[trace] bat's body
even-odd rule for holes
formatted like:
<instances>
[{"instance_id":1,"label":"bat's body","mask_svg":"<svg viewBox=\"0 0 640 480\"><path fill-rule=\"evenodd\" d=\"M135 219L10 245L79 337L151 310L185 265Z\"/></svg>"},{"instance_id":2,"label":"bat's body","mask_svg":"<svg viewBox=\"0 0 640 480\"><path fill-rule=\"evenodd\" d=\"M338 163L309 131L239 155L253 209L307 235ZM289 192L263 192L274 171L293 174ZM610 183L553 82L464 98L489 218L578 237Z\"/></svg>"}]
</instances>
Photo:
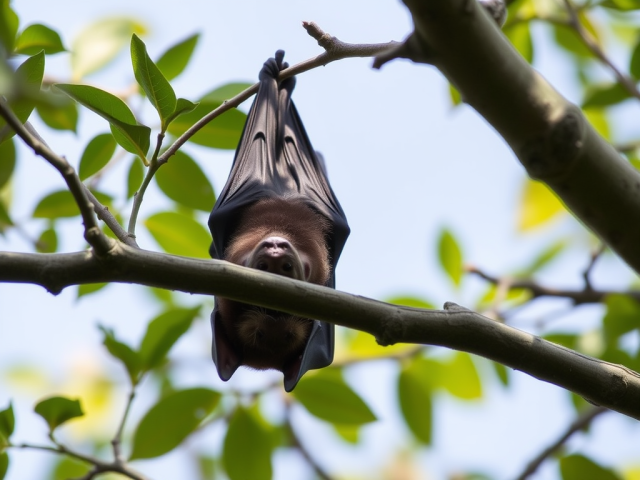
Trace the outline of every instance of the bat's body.
<instances>
[{"instance_id":1,"label":"bat's body","mask_svg":"<svg viewBox=\"0 0 640 480\"><path fill-rule=\"evenodd\" d=\"M283 52L279 51L274 58L267 61L260 73L260 88L249 114L236 154L229 178L212 211L209 224L213 237L211 256L238 264L335 288L335 267L349 233L349 228L344 214L328 182L323 160L313 149L291 98L295 78L286 79L279 86L276 80L281 69ZM247 305L217 297L212 319L213 341L213 358L221 378L227 381L240 365L261 369L275 368L284 372L286 390L291 391L306 370L328 366L333 359L334 330L331 324Z\"/></svg>"}]
</instances>

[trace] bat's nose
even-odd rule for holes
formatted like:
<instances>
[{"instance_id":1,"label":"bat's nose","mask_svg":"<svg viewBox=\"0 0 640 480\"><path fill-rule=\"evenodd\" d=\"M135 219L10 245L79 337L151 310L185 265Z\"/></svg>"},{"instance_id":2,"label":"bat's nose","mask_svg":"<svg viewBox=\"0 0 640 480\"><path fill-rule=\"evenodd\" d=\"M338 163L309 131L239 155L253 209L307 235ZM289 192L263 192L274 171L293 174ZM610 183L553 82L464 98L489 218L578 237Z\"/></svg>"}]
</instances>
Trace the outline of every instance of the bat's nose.
<instances>
[{"instance_id":1,"label":"bat's nose","mask_svg":"<svg viewBox=\"0 0 640 480\"><path fill-rule=\"evenodd\" d=\"M272 256L280 256L291 250L291 245L288 240L281 237L268 237L262 241L261 248L266 251Z\"/></svg>"}]
</instances>

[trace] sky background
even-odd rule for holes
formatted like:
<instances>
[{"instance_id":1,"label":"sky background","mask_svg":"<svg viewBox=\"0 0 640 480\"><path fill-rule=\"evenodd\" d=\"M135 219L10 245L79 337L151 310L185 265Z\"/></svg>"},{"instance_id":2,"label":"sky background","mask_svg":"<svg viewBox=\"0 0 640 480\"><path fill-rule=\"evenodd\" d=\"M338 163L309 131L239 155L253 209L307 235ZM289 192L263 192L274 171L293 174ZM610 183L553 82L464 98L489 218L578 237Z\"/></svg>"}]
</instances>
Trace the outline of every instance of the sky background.
<instances>
[{"instance_id":1,"label":"sky background","mask_svg":"<svg viewBox=\"0 0 640 480\"><path fill-rule=\"evenodd\" d=\"M435 68L396 60L379 71L370 69L371 59L346 59L300 75L293 97L315 148L324 154L333 187L353 229L337 270L337 289L381 300L396 295L417 295L439 305L448 300L471 306L485 285L469 277L460 293L454 291L438 265L436 243L440 228L449 227L461 241L466 261L497 274L514 271L555 238L577 233L581 226L569 218L541 232L523 235L515 229L520 189L525 178L523 170L500 136L469 107L451 108L447 83ZM66 45L90 22L106 16L127 15L148 25L148 34L143 37L151 57L156 58L170 46L196 32L202 35L189 67L173 84L178 96L194 100L216 86L233 81L255 82L263 61L281 47L292 64L323 52L301 26L302 20L317 22L322 29L348 43L375 43L402 39L412 30L409 14L400 2L337 1L160 1L112 0L104 2L13 0L22 25L45 23L60 32ZM112 285L102 294L77 301L74 287L55 297L34 286L1 284L0 289L0 371L18 364L37 363L60 388L70 388L67 378L91 374L105 362L97 322L113 327L121 338L136 344L157 307L140 286ZM480 402L463 403L448 399L438 406L434 449L417 456L426 478L439 479L459 470L484 471L500 479L512 477L568 426L573 414L564 391L521 374L513 374L513 388L505 392L494 383ZM302 411L294 412L304 439L317 445L314 454L331 471L372 475L389 459L387 453L401 447L407 438L396 408L392 381L397 367L385 361L350 369L347 375L381 420L364 430L365 445L355 448L337 442L328 429ZM610 413L596 422L589 437L577 435L568 448L587 452L606 465L628 465L637 459L640 431L635 421ZM65 187L61 177L43 161L22 149L15 186L13 212L17 220L28 218L42 194ZM210 332L204 318L177 347L176 355L190 358L182 380L185 385L206 385L223 390L209 355ZM47 131L35 118L34 123L52 148L76 165L89 138L108 129L105 121L81 108L79 135ZM0 382L0 409L12 397L17 411L19 439L44 439L44 427L31 411L34 391L12 391ZM536 66L569 100L579 101L567 63L542 42L536 52ZM560 265L541 279L549 285L580 288L589 250L581 248L563 258ZM234 152L210 150L188 145L186 149L206 171L218 192L226 180ZM599 262L594 273L596 287L626 287L632 274L610 255ZM129 86L133 78L127 51L108 72L88 77L89 82L115 90ZM13 452L9 480L35 479L47 458L43 453ZM598 308L580 308L553 321L556 330L595 327L600 317ZM540 304L521 313L514 326L532 331L545 314L569 307L565 301ZM176 478L166 472L180 472L182 457L172 454L138 466L155 479ZM275 479L301 478L309 472L295 457L285 453L278 456ZM240 370L229 383L236 388L256 388L280 376ZM66 235L61 251L74 251L84 247L78 218L63 222ZM47 73L62 82L68 81L69 54L47 57ZM125 164L110 171L106 190L118 194L125 189ZM13 230L0 241L0 250L30 251L29 245ZM141 213L141 219L169 205L158 192L151 190ZM213 431L192 440L198 449L219 445L223 431ZM537 479L557 479L555 467L545 464ZM143 248L160 249L142 230L138 241ZM29 234L38 236L42 223L24 225ZM148 406L143 397L133 413L143 413ZM275 398L273 415L280 415Z\"/></svg>"}]
</instances>

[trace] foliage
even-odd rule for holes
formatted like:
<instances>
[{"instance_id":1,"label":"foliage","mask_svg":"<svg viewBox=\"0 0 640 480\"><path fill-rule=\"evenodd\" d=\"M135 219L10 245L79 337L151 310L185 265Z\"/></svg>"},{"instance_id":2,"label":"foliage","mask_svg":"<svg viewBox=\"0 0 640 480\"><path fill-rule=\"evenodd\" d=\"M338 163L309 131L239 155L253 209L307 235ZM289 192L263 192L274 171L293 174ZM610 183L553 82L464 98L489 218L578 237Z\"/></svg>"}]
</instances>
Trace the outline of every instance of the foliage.
<instances>
[{"instance_id":1,"label":"foliage","mask_svg":"<svg viewBox=\"0 0 640 480\"><path fill-rule=\"evenodd\" d=\"M230 480L272 479L274 455L284 450L298 449L313 469L320 469L296 433L295 411L305 412L316 424L326 426L347 444L362 445L366 426L383 416L349 376L353 365L382 358L396 365L397 405L413 452L434 445L434 426L443 397L470 405L486 398L487 385L496 380L509 389L511 376L505 368L460 352L444 353L434 348L417 348L398 345L383 350L362 332L343 333L339 360L334 366L306 375L291 395L277 400L285 413L279 417L266 411L281 386L268 386L252 392L236 391L219 392L206 387L177 385L175 374L181 361L171 355L175 345L211 309L205 299L186 300L180 295L150 289L159 308L136 347L122 340L106 325L99 326L105 350L126 376L129 390L125 412L109 433L113 461L96 460L92 465L136 479L130 462L152 458L187 449L188 439L217 427L224 432L220 448L211 455L192 454L204 478L217 478L222 471ZM116 218L121 219L128 207L132 235L146 187L154 180L170 206L160 208L139 222L166 253L207 259L210 239L201 217L215 203L215 191L198 160L181 150L163 162L165 139L174 140L184 134L199 120L251 85L236 82L214 87L198 99L179 98L170 81L184 73L200 37L195 34L174 45L154 61L143 40L146 27L136 20L122 17L99 20L82 31L67 49L67 38L41 23L21 27L8 2L0 2L1 93L22 123L36 113L49 128L61 132L76 132L80 108L88 109L108 123L109 130L88 139L78 164L78 176ZM529 63L535 60L539 39L531 32L533 23L544 23L574 69L582 91L582 107L599 132L611 139L613 108L640 95L619 82L601 83L594 65L601 60L579 32L585 29L599 46L619 24L638 30L634 16L624 14L640 8L638 2L627 0L583 3L576 8L581 30L571 23L571 11L532 0L511 1L504 34ZM596 347L590 341L594 332L543 331L547 340L640 370L640 348L629 347L628 334L639 332L640 303L623 290L598 301L605 309ZM91 411L78 400L55 394L36 403L35 412L48 424L51 450L61 455L50 475L53 479L86 476L94 459L106 457L104 435L97 433L88 440L96 458L85 456L71 441L62 443L54 435L72 428L73 422ZM533 301L529 288L512 286L512 279L532 281L567 251L567 240L555 238L526 265L503 274L504 278L484 283L474 299L476 307L504 322L514 310ZM541 184L527 179L521 187L517 224L522 235L531 235L558 225L567 217L565 207ZM80 211L69 189L40 193L30 218L44 223L33 250L56 253L65 219L80 217ZM20 223L13 214L9 191L19 160L13 131L0 119L0 235ZM215 118L187 140L204 148L235 149L247 115L235 108ZM453 295L462 294L467 275L461 242L452 229L444 228L437 235L436 256ZM120 52L129 45L136 93L116 93L84 83L86 76L109 67ZM555 460L563 480L586 478L622 478L620 473L580 454L561 455ZM16 420L11 402L0 414L0 480L12 469L13 435ZM71 50L71 84L43 81L49 56ZM127 162L126 177L119 180L126 190L118 199L101 191L104 175L120 162ZM640 42L618 41L615 46L629 53L628 79L640 79ZM138 392L145 388L151 404L133 427L129 414ZM387 301L415 308L433 308L433 303L420 295L400 294ZM142 100L150 103L157 117L143 120L134 107ZM80 285L77 298L98 294L105 284ZM637 166L636 144L620 150ZM460 105L460 96L452 85L450 89L453 105ZM576 244L592 241L585 235L572 233ZM464 478L490 478L470 471ZM576 416L584 410L584 403L575 402Z\"/></svg>"}]
</instances>

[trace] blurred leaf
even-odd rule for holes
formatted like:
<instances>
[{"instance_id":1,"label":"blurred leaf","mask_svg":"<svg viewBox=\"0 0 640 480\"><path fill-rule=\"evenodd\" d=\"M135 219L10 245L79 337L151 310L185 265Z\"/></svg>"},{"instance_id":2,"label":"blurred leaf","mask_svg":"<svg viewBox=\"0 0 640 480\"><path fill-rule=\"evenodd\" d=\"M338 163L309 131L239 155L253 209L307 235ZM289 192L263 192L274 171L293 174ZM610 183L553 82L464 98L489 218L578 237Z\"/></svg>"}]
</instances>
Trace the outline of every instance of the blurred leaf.
<instances>
[{"instance_id":1,"label":"blurred leaf","mask_svg":"<svg viewBox=\"0 0 640 480\"><path fill-rule=\"evenodd\" d=\"M85 180L101 170L109 161L115 152L116 147L116 143L113 136L107 132L96 136L89 142L82 155L79 166L79 176L81 180Z\"/></svg>"},{"instance_id":2,"label":"blurred leaf","mask_svg":"<svg viewBox=\"0 0 640 480\"><path fill-rule=\"evenodd\" d=\"M612 84L591 86L587 91L581 108L603 107L617 104L627 99L631 98L631 94L621 85L617 82Z\"/></svg>"},{"instance_id":3,"label":"blurred leaf","mask_svg":"<svg viewBox=\"0 0 640 480\"><path fill-rule=\"evenodd\" d=\"M4 479L8 470L9 464L9 458L7 453L5 452L1 452L0 455L0 480Z\"/></svg>"},{"instance_id":4,"label":"blurred leaf","mask_svg":"<svg viewBox=\"0 0 640 480\"><path fill-rule=\"evenodd\" d=\"M583 480L587 479L608 480L622 480L620 476L612 470L603 467L597 464L590 459L581 455L575 454L561 458L559 463L562 480Z\"/></svg>"},{"instance_id":5,"label":"blurred leaf","mask_svg":"<svg viewBox=\"0 0 640 480\"><path fill-rule=\"evenodd\" d=\"M349 425L333 424L334 429L336 432L342 439L351 444L356 445L359 443L360 431L360 426L353 425Z\"/></svg>"},{"instance_id":6,"label":"blurred leaf","mask_svg":"<svg viewBox=\"0 0 640 480\"><path fill-rule=\"evenodd\" d=\"M11 139L0 144L0 188L1 188L8 183L12 176L16 165L16 154L15 145L12 139Z\"/></svg>"},{"instance_id":7,"label":"blurred leaf","mask_svg":"<svg viewBox=\"0 0 640 480\"><path fill-rule=\"evenodd\" d=\"M183 72L191 58L196 45L199 39L199 34L194 34L168 49L158 60L156 64L166 79L170 81Z\"/></svg>"},{"instance_id":8,"label":"blurred leaf","mask_svg":"<svg viewBox=\"0 0 640 480\"><path fill-rule=\"evenodd\" d=\"M197 460L198 468L200 476L199 478L203 480L215 479L216 466L217 462L215 457L208 456L204 455L198 455Z\"/></svg>"},{"instance_id":9,"label":"blurred leaf","mask_svg":"<svg viewBox=\"0 0 640 480\"><path fill-rule=\"evenodd\" d=\"M161 131L165 133L167 125L167 120L174 112L176 108L176 96L174 90L158 68L148 55L145 45L139 37L134 34L131 40L131 59L136 80L141 87L152 104L157 110L161 120Z\"/></svg>"},{"instance_id":10,"label":"blurred leaf","mask_svg":"<svg viewBox=\"0 0 640 480\"><path fill-rule=\"evenodd\" d=\"M149 217L144 223L148 230L159 245L168 253L189 257L204 258L209 258L208 249L211 242L211 237L209 232L199 223L187 216L176 212L160 212Z\"/></svg>"},{"instance_id":11,"label":"blurred leaf","mask_svg":"<svg viewBox=\"0 0 640 480\"><path fill-rule=\"evenodd\" d=\"M76 133L77 129L78 115L78 111L77 104L67 96L60 93L56 93L52 91L48 91L47 96L48 102L39 102L36 107L37 113L45 124L49 127L56 130L68 130Z\"/></svg>"},{"instance_id":12,"label":"blurred leaf","mask_svg":"<svg viewBox=\"0 0 640 480\"><path fill-rule=\"evenodd\" d=\"M207 124L190 139L194 143L208 147L224 149L236 149L246 121L246 114L236 109L231 109ZM217 88L201 98L195 109L180 116L171 123L168 130L173 136L179 136L204 116L220 106L223 102L239 93L249 86L248 84L233 83Z\"/></svg>"},{"instance_id":13,"label":"blurred leaf","mask_svg":"<svg viewBox=\"0 0 640 480\"><path fill-rule=\"evenodd\" d=\"M423 367L424 363L419 361L413 361L401 369L398 379L398 392L400 408L407 425L416 438L426 445L430 445L432 440L432 396L431 387L427 379L430 372L423 371Z\"/></svg>"},{"instance_id":14,"label":"blurred leaf","mask_svg":"<svg viewBox=\"0 0 640 480\"><path fill-rule=\"evenodd\" d=\"M211 210L215 201L215 195L211 184L202 170L194 160L184 153L178 151L169 161L158 170L155 176L156 181L161 190L171 199L187 207L208 212Z\"/></svg>"},{"instance_id":15,"label":"blurred leaf","mask_svg":"<svg viewBox=\"0 0 640 480\"><path fill-rule=\"evenodd\" d=\"M82 284L78 286L77 295L78 299L84 296L86 296L99 291L106 287L109 283L93 283L89 284Z\"/></svg>"},{"instance_id":16,"label":"blurred leaf","mask_svg":"<svg viewBox=\"0 0 640 480\"><path fill-rule=\"evenodd\" d=\"M509 385L509 376L507 367L497 362L491 362L494 368L495 373L496 373L501 384L505 387Z\"/></svg>"},{"instance_id":17,"label":"blurred leaf","mask_svg":"<svg viewBox=\"0 0 640 480\"><path fill-rule=\"evenodd\" d=\"M40 253L53 253L57 251L58 245L58 240L56 230L53 228L48 228L42 232L36 243L36 250Z\"/></svg>"},{"instance_id":18,"label":"blurred leaf","mask_svg":"<svg viewBox=\"0 0 640 480\"><path fill-rule=\"evenodd\" d=\"M636 80L640 79L640 36L633 50L630 61L629 70L631 74Z\"/></svg>"},{"instance_id":19,"label":"blurred leaf","mask_svg":"<svg viewBox=\"0 0 640 480\"><path fill-rule=\"evenodd\" d=\"M583 59L594 58L594 55L584 43L574 28L567 25L557 24L553 24L552 27L554 31L556 43L563 48L577 57ZM578 18L582 26L593 38L598 45L600 45L599 37L600 37L598 30L588 17L585 10L581 10L577 12Z\"/></svg>"},{"instance_id":20,"label":"blurred leaf","mask_svg":"<svg viewBox=\"0 0 640 480\"><path fill-rule=\"evenodd\" d=\"M88 464L77 460L67 456L60 456L48 479L53 480L66 480L80 478L86 475L92 467Z\"/></svg>"},{"instance_id":21,"label":"blurred leaf","mask_svg":"<svg viewBox=\"0 0 640 480\"><path fill-rule=\"evenodd\" d=\"M607 308L607 312L603 319L603 327L606 344L610 346L615 344L620 336L630 331L640 327L640 303L634 299L628 296L620 294L607 295L605 302Z\"/></svg>"},{"instance_id":22,"label":"blurred leaf","mask_svg":"<svg viewBox=\"0 0 640 480\"><path fill-rule=\"evenodd\" d=\"M415 351L416 346L411 344L399 343L383 347L378 344L373 336L367 333L359 331L353 331L349 337L348 346L348 355L360 358L382 358L407 352Z\"/></svg>"},{"instance_id":23,"label":"blurred leaf","mask_svg":"<svg viewBox=\"0 0 640 480\"><path fill-rule=\"evenodd\" d=\"M65 93L109 122L116 141L126 150L140 156L144 160L149 149L151 131L149 127L137 124L135 117L127 105L117 97L100 89L86 85L56 84L56 88Z\"/></svg>"},{"instance_id":24,"label":"blurred leaf","mask_svg":"<svg viewBox=\"0 0 640 480\"><path fill-rule=\"evenodd\" d=\"M24 124L28 119L36 105L36 100L39 93L44 73L45 59L44 53L42 52L28 58L16 69L15 76L15 85L18 86L16 95L8 99L8 105L19 120ZM0 144L15 134L13 129L9 127L4 119L0 117Z\"/></svg>"},{"instance_id":25,"label":"blurred leaf","mask_svg":"<svg viewBox=\"0 0 640 480\"><path fill-rule=\"evenodd\" d=\"M420 298L408 296L395 296L397 297L392 297L386 300L387 303L403 306L422 309L434 309L436 308L432 303Z\"/></svg>"},{"instance_id":26,"label":"blurred leaf","mask_svg":"<svg viewBox=\"0 0 640 480\"><path fill-rule=\"evenodd\" d=\"M611 139L611 135L610 128L605 108L584 108L583 113L589 122L592 126L605 140L610 141Z\"/></svg>"},{"instance_id":27,"label":"blurred leaf","mask_svg":"<svg viewBox=\"0 0 640 480\"><path fill-rule=\"evenodd\" d=\"M100 20L87 26L73 41L71 61L73 81L78 81L85 76L103 68L117 56L129 42L131 37L134 33L140 35L145 33L146 28L135 20L122 17L115 17Z\"/></svg>"},{"instance_id":28,"label":"blurred leaf","mask_svg":"<svg viewBox=\"0 0 640 480\"><path fill-rule=\"evenodd\" d=\"M99 329L103 332L104 336L103 340L103 344L111 355L122 362L128 372L132 385L137 385L142 366L142 357L128 345L117 340L113 331L103 326L99 325Z\"/></svg>"},{"instance_id":29,"label":"blurred leaf","mask_svg":"<svg viewBox=\"0 0 640 480\"><path fill-rule=\"evenodd\" d=\"M313 415L327 422L346 425L359 425L375 421L376 417L363 400L346 383L340 375L324 370L315 375L306 377L301 380L293 392L294 397Z\"/></svg>"},{"instance_id":30,"label":"blurred leaf","mask_svg":"<svg viewBox=\"0 0 640 480\"><path fill-rule=\"evenodd\" d=\"M439 380L440 384L452 395L459 398L467 400L477 399L482 397L482 385L476 368L471 358L470 354L463 352L456 352L451 360L442 364L443 366ZM423 375L428 375L428 372L423 372Z\"/></svg>"},{"instance_id":31,"label":"blurred leaf","mask_svg":"<svg viewBox=\"0 0 640 480\"><path fill-rule=\"evenodd\" d=\"M5 0L0 1L0 42L8 54L14 51L16 37L19 25L19 21L18 17L12 9L9 1ZM0 52L0 57L2 57L1 50Z\"/></svg>"},{"instance_id":32,"label":"blurred leaf","mask_svg":"<svg viewBox=\"0 0 640 480\"><path fill-rule=\"evenodd\" d=\"M6 228L12 226L13 224L12 220L10 219L9 214L6 208L1 200L0 201L0 234L2 234Z\"/></svg>"},{"instance_id":33,"label":"blurred leaf","mask_svg":"<svg viewBox=\"0 0 640 480\"><path fill-rule=\"evenodd\" d=\"M33 55L43 50L45 54L55 54L66 50L63 45L60 37L58 33L50 28L40 24L34 24L25 28L18 37L15 48L17 54Z\"/></svg>"},{"instance_id":34,"label":"blurred leaf","mask_svg":"<svg viewBox=\"0 0 640 480\"><path fill-rule=\"evenodd\" d=\"M9 440L14 431L15 425L15 418L11 402L6 409L0 411L0 442L3 438ZM0 447L2 447L1 443Z\"/></svg>"},{"instance_id":35,"label":"blurred leaf","mask_svg":"<svg viewBox=\"0 0 640 480\"><path fill-rule=\"evenodd\" d=\"M640 0L610 0L612 1L605 2L607 7L611 8L615 8L624 11L635 10L640 9Z\"/></svg>"},{"instance_id":36,"label":"blurred leaf","mask_svg":"<svg viewBox=\"0 0 640 480\"><path fill-rule=\"evenodd\" d=\"M132 451L130 460L156 457L169 452L178 446L189 435L195 431L205 417L211 413L217 405L220 398L220 394L212 390L204 388L193 388L172 393L163 398L147 412L140 422L134 433ZM251 463L256 461L252 453L251 462L244 462Z\"/></svg>"},{"instance_id":37,"label":"blurred leaf","mask_svg":"<svg viewBox=\"0 0 640 480\"><path fill-rule=\"evenodd\" d=\"M539 271L546 266L558 256L567 246L567 242L563 240L559 240L551 245L536 256L532 262L525 268L518 272L517 276L526 278L531 276Z\"/></svg>"},{"instance_id":38,"label":"blurred leaf","mask_svg":"<svg viewBox=\"0 0 640 480\"><path fill-rule=\"evenodd\" d=\"M272 474L271 456L272 452L271 439L269 432L255 409L247 410L239 406L233 414L229 423L223 445L222 459L226 473L230 480L271 480ZM249 462L247 452L251 452Z\"/></svg>"},{"instance_id":39,"label":"blurred leaf","mask_svg":"<svg viewBox=\"0 0 640 480\"><path fill-rule=\"evenodd\" d=\"M201 307L196 307L191 309L178 308L168 310L161 314L150 322L139 349L139 353L142 359L142 366L143 370L148 370L156 367L162 362L169 351L175 343L189 328L193 320L199 313Z\"/></svg>"},{"instance_id":40,"label":"blurred leaf","mask_svg":"<svg viewBox=\"0 0 640 480\"><path fill-rule=\"evenodd\" d=\"M449 85L449 94L451 102L454 107L459 105L462 104L462 98L460 93L450 82Z\"/></svg>"},{"instance_id":41,"label":"blurred leaf","mask_svg":"<svg viewBox=\"0 0 640 480\"><path fill-rule=\"evenodd\" d=\"M145 174L144 167L142 163L138 158L134 158L128 172L127 181L127 198L131 198L139 189L142 183Z\"/></svg>"},{"instance_id":42,"label":"blurred leaf","mask_svg":"<svg viewBox=\"0 0 640 480\"><path fill-rule=\"evenodd\" d=\"M577 335L573 334L565 333L549 333L542 336L546 340L563 346L570 349L574 350L578 350L578 339Z\"/></svg>"},{"instance_id":43,"label":"blurred leaf","mask_svg":"<svg viewBox=\"0 0 640 480\"><path fill-rule=\"evenodd\" d=\"M518 214L519 223L518 227L523 232L527 232L543 225L555 218L560 214L565 212L564 207L554 194L550 191L548 187L541 182L535 181L527 178L523 187Z\"/></svg>"},{"instance_id":44,"label":"blurred leaf","mask_svg":"<svg viewBox=\"0 0 640 480\"><path fill-rule=\"evenodd\" d=\"M151 293L155 299L157 299L168 306L174 306L175 302L174 295L172 291L159 288L151 287L147 287L147 291Z\"/></svg>"},{"instance_id":45,"label":"blurred leaf","mask_svg":"<svg viewBox=\"0 0 640 480\"><path fill-rule=\"evenodd\" d=\"M54 396L41 401L37 403L34 410L39 415L46 421L49 426L51 433L59 426L67 421L84 415L79 400L72 400L64 397Z\"/></svg>"},{"instance_id":46,"label":"blurred leaf","mask_svg":"<svg viewBox=\"0 0 640 480\"><path fill-rule=\"evenodd\" d=\"M80 214L78 207L71 193L67 190L61 190L49 194L39 201L32 215L35 218L45 218L52 219L68 217L74 217Z\"/></svg>"},{"instance_id":47,"label":"blurred leaf","mask_svg":"<svg viewBox=\"0 0 640 480\"><path fill-rule=\"evenodd\" d=\"M438 245L438 252L440 264L449 277L457 288L459 286L462 278L463 268L462 253L457 241L451 232L447 229L443 229L440 234Z\"/></svg>"},{"instance_id":48,"label":"blurred leaf","mask_svg":"<svg viewBox=\"0 0 640 480\"><path fill-rule=\"evenodd\" d=\"M533 61L534 55L534 49L530 29L530 24L527 22L520 22L512 25L505 25L503 32L507 37L516 49L525 59L530 65Z\"/></svg>"}]
</instances>

